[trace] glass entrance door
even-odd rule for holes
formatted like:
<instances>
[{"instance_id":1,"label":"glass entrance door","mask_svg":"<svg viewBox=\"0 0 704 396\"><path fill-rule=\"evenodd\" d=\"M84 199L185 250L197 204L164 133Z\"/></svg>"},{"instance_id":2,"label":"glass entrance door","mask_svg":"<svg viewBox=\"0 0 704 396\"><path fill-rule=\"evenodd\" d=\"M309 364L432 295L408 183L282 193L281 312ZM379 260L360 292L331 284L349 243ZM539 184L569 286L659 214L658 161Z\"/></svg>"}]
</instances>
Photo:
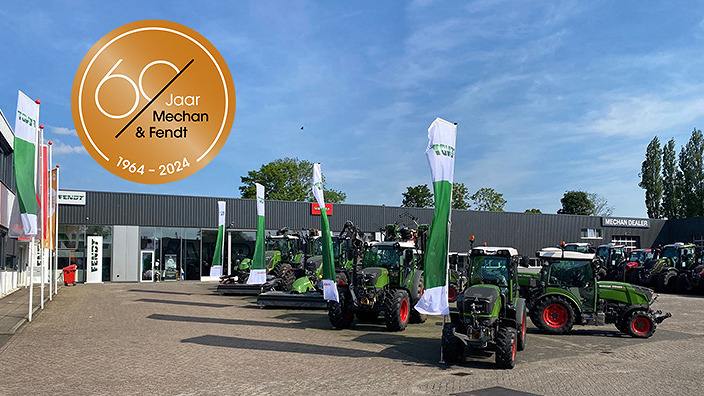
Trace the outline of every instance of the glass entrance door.
<instances>
[{"instance_id":1,"label":"glass entrance door","mask_svg":"<svg viewBox=\"0 0 704 396\"><path fill-rule=\"evenodd\" d=\"M154 281L155 276L155 272L154 261L155 255L153 250L142 250L141 253L141 282L150 282Z\"/></svg>"}]
</instances>

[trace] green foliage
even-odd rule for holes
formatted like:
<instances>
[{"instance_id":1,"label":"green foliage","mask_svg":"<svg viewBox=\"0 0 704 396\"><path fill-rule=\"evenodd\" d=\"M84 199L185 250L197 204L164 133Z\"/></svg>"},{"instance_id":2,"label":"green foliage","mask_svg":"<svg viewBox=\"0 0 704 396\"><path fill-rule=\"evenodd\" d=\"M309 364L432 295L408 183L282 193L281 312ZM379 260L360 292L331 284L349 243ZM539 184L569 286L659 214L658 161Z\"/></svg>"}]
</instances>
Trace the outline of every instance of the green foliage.
<instances>
[{"instance_id":1,"label":"green foliage","mask_svg":"<svg viewBox=\"0 0 704 396\"><path fill-rule=\"evenodd\" d=\"M535 208L530 208L532 209L527 209L526 208L525 213L541 213L543 212L539 209Z\"/></svg>"},{"instance_id":2,"label":"green foliage","mask_svg":"<svg viewBox=\"0 0 704 396\"><path fill-rule=\"evenodd\" d=\"M503 212L503 209L507 201L503 198L503 194L497 192L492 188L481 188L470 197L473 202L475 210Z\"/></svg>"},{"instance_id":3,"label":"green foliage","mask_svg":"<svg viewBox=\"0 0 704 396\"><path fill-rule=\"evenodd\" d=\"M679 197L681 189L679 185L682 178L678 176L677 164L676 159L675 143L674 139L670 139L667 144L663 149L663 166L662 173L663 185L662 208L662 214L665 218L672 219L680 217L680 201Z\"/></svg>"},{"instance_id":4,"label":"green foliage","mask_svg":"<svg viewBox=\"0 0 704 396\"><path fill-rule=\"evenodd\" d=\"M658 137L656 135L647 147L645 159L642 164L640 175L641 179L639 186L645 190L645 202L649 218L662 218L663 214L662 202L663 194L663 179L661 169L663 153Z\"/></svg>"},{"instance_id":5,"label":"green foliage","mask_svg":"<svg viewBox=\"0 0 704 396\"><path fill-rule=\"evenodd\" d=\"M467 187L462 183L458 183L453 183L452 198L452 209L465 210L469 209L469 205L468 201L470 199Z\"/></svg>"},{"instance_id":6,"label":"green foliage","mask_svg":"<svg viewBox=\"0 0 704 396\"><path fill-rule=\"evenodd\" d=\"M562 207L557 213L562 214L590 215L594 210L594 205L592 201L590 201L588 193L584 191L577 191L574 190L570 191L566 191L561 199Z\"/></svg>"},{"instance_id":7,"label":"green foliage","mask_svg":"<svg viewBox=\"0 0 704 396\"><path fill-rule=\"evenodd\" d=\"M702 161L702 157L704 153L704 137L701 130L694 129L686 146L682 147L679 156L679 166L682 173L681 198L681 207L684 217L694 217L704 215L704 165Z\"/></svg>"},{"instance_id":8,"label":"green foliage","mask_svg":"<svg viewBox=\"0 0 704 396\"><path fill-rule=\"evenodd\" d=\"M401 206L406 207L410 207L423 208L432 207L434 202L433 195L430 190L427 184L423 184L412 187L407 187L406 192L402 193L403 199Z\"/></svg>"},{"instance_id":9,"label":"green foliage","mask_svg":"<svg viewBox=\"0 0 704 396\"><path fill-rule=\"evenodd\" d=\"M288 158L278 159L267 164L262 165L260 169L249 171L247 176L240 177L242 184L239 188L242 198L256 199L256 190L255 183L261 183L265 188L265 198L272 200L296 201L311 202L315 200L313 196L311 187L312 181L313 163L305 160ZM346 198L346 194L341 191L325 189L324 193L326 203L342 203ZM323 183L326 180L323 175Z\"/></svg>"}]
</instances>

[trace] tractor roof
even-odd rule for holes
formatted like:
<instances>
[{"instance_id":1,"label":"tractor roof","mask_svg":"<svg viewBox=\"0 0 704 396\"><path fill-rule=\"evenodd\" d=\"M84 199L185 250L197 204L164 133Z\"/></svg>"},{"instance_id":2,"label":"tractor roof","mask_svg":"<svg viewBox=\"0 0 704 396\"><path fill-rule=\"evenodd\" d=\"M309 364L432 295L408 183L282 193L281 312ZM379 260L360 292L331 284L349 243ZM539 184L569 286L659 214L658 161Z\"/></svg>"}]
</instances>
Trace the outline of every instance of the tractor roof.
<instances>
[{"instance_id":1,"label":"tractor roof","mask_svg":"<svg viewBox=\"0 0 704 396\"><path fill-rule=\"evenodd\" d=\"M414 248L416 247L414 242L410 241L386 241L382 242L374 242L369 245L372 246L386 246L393 247L398 246L402 248Z\"/></svg>"},{"instance_id":2,"label":"tractor roof","mask_svg":"<svg viewBox=\"0 0 704 396\"><path fill-rule=\"evenodd\" d=\"M594 259L594 254L590 253L583 253L571 251L562 251L558 249L557 251L551 248L547 248L537 252L538 257L543 258L562 258L570 260L586 260L590 261Z\"/></svg>"},{"instance_id":3,"label":"tractor roof","mask_svg":"<svg viewBox=\"0 0 704 396\"><path fill-rule=\"evenodd\" d=\"M607 243L609 244L600 245L599 248L605 247L610 248L624 247L626 246L612 243Z\"/></svg>"},{"instance_id":4,"label":"tractor roof","mask_svg":"<svg viewBox=\"0 0 704 396\"><path fill-rule=\"evenodd\" d=\"M296 240L300 238L296 235L272 235L274 236L269 236L266 238L271 239L277 239Z\"/></svg>"},{"instance_id":5,"label":"tractor roof","mask_svg":"<svg viewBox=\"0 0 704 396\"><path fill-rule=\"evenodd\" d=\"M687 247L693 247L696 245L692 244L686 244L682 242L676 242L676 243L663 246L663 248L672 247L682 248Z\"/></svg>"},{"instance_id":6,"label":"tractor roof","mask_svg":"<svg viewBox=\"0 0 704 396\"><path fill-rule=\"evenodd\" d=\"M495 247L481 246L479 247L475 247L471 250L472 255L505 255L507 252L511 257L519 255L517 249L510 247Z\"/></svg>"}]
</instances>

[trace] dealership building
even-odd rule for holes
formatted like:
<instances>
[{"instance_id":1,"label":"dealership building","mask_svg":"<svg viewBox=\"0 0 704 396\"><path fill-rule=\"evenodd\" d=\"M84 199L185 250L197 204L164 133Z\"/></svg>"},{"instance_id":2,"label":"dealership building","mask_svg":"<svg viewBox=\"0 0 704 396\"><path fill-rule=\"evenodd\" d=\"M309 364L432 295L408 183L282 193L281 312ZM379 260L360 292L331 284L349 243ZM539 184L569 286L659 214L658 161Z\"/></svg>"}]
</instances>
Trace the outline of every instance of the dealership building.
<instances>
[{"instance_id":1,"label":"dealership building","mask_svg":"<svg viewBox=\"0 0 704 396\"><path fill-rule=\"evenodd\" d=\"M78 281L85 281L89 258L87 242L95 243L93 237L101 237L99 260L102 265L100 279L105 282L133 282L151 280L150 274L157 270L163 280L209 280L217 233L217 201L226 201L226 227L224 259L227 264L239 257L252 256L257 221L255 200L227 198L88 191L60 191L59 196L59 268L71 264L78 265ZM548 246L555 246L561 242L588 242L595 246L611 242L638 248L643 248L679 241L701 244L704 239L704 218L665 220L570 215L453 210L450 251L465 252L470 248L469 236L474 235L477 243L516 247L522 255L534 256L536 250ZM378 239L380 230L387 224L394 223L414 226L413 217L420 223L431 223L433 209L410 208L375 205L335 204L329 208L331 230L339 232L347 220L352 221L372 239ZM320 228L320 211L315 204L302 202L266 201L266 228L269 233L285 227L293 230Z\"/></svg>"}]
</instances>

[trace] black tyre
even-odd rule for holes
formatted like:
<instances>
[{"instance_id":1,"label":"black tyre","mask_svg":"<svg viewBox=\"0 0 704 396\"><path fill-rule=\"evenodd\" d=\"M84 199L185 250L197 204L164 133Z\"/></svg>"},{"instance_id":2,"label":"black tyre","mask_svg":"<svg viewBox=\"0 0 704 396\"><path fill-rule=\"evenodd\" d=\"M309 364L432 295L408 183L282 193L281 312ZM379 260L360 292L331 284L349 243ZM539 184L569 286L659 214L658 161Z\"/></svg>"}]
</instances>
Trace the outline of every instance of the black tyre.
<instances>
[{"instance_id":1,"label":"black tyre","mask_svg":"<svg viewBox=\"0 0 704 396\"><path fill-rule=\"evenodd\" d=\"M517 350L522 352L525 348L526 342L526 321L527 319L525 306L523 310L521 323L518 323L517 336Z\"/></svg>"},{"instance_id":2,"label":"black tyre","mask_svg":"<svg viewBox=\"0 0 704 396\"><path fill-rule=\"evenodd\" d=\"M385 318L387 329L391 331L404 331L409 321L411 308L408 294L404 289L391 290L391 294L387 299L386 297L384 312L385 310Z\"/></svg>"},{"instance_id":3,"label":"black tyre","mask_svg":"<svg viewBox=\"0 0 704 396\"><path fill-rule=\"evenodd\" d=\"M673 270L668 270L658 276L656 285L659 291L666 292L671 292L674 288L674 284L677 276L677 272Z\"/></svg>"},{"instance_id":4,"label":"black tyre","mask_svg":"<svg viewBox=\"0 0 704 396\"><path fill-rule=\"evenodd\" d=\"M63 283L65 284L63 285L68 286L68 283L66 282Z\"/></svg>"},{"instance_id":5,"label":"black tyre","mask_svg":"<svg viewBox=\"0 0 704 396\"><path fill-rule=\"evenodd\" d=\"M645 311L641 310L635 310L628 313L624 319L623 318L626 332L633 337L640 338L649 338L654 332L656 328L656 323L652 315Z\"/></svg>"},{"instance_id":6,"label":"black tyre","mask_svg":"<svg viewBox=\"0 0 704 396\"><path fill-rule=\"evenodd\" d=\"M294 283L296 279L295 275L290 264L286 263L276 263L279 268L281 275L280 277L281 281L279 286L279 290L284 291L291 291Z\"/></svg>"},{"instance_id":7,"label":"black tyre","mask_svg":"<svg viewBox=\"0 0 704 396\"><path fill-rule=\"evenodd\" d=\"M412 323L424 323L427 319L427 314L422 314L415 309L415 307L424 291L424 283L423 271L417 270L414 276L411 292L411 314L409 322Z\"/></svg>"},{"instance_id":8,"label":"black tyre","mask_svg":"<svg viewBox=\"0 0 704 396\"><path fill-rule=\"evenodd\" d=\"M535 326L544 332L552 334L566 334L571 330L575 321L575 311L569 302L564 298L556 296L550 296L543 299L531 310L530 314L531 320Z\"/></svg>"},{"instance_id":9,"label":"black tyre","mask_svg":"<svg viewBox=\"0 0 704 396\"><path fill-rule=\"evenodd\" d=\"M632 284L640 284L640 270L638 269L634 269L630 271L629 271L626 276L626 282Z\"/></svg>"},{"instance_id":10,"label":"black tyre","mask_svg":"<svg viewBox=\"0 0 704 396\"><path fill-rule=\"evenodd\" d=\"M693 284L691 280L686 274L681 274L676 277L674 284L674 288L676 292L681 293L690 293L693 288Z\"/></svg>"},{"instance_id":11,"label":"black tyre","mask_svg":"<svg viewBox=\"0 0 704 396\"><path fill-rule=\"evenodd\" d=\"M277 262L269 272L272 275L276 278L281 278L283 272L282 271L282 266L286 263L281 262Z\"/></svg>"},{"instance_id":12,"label":"black tyre","mask_svg":"<svg viewBox=\"0 0 704 396\"><path fill-rule=\"evenodd\" d=\"M464 350L465 346L462 341L457 338L452 331L456 329L456 325L452 323L444 323L442 335L442 357L445 362L449 364L460 363L464 361Z\"/></svg>"},{"instance_id":13,"label":"black tyre","mask_svg":"<svg viewBox=\"0 0 704 396\"><path fill-rule=\"evenodd\" d=\"M517 335L515 329L506 327L500 327L497 333L495 341L496 347L495 360L498 367L505 369L514 369L517 346Z\"/></svg>"},{"instance_id":14,"label":"black tyre","mask_svg":"<svg viewBox=\"0 0 704 396\"><path fill-rule=\"evenodd\" d=\"M353 323L354 319L354 312L345 308L344 301L341 300L342 304L340 302L328 301L328 314L330 322L335 328L344 329L350 328Z\"/></svg>"},{"instance_id":15,"label":"black tyre","mask_svg":"<svg viewBox=\"0 0 704 396\"><path fill-rule=\"evenodd\" d=\"M379 312L371 311L356 311L355 315L359 321L368 323L372 323L377 321L379 317Z\"/></svg>"}]
</instances>

